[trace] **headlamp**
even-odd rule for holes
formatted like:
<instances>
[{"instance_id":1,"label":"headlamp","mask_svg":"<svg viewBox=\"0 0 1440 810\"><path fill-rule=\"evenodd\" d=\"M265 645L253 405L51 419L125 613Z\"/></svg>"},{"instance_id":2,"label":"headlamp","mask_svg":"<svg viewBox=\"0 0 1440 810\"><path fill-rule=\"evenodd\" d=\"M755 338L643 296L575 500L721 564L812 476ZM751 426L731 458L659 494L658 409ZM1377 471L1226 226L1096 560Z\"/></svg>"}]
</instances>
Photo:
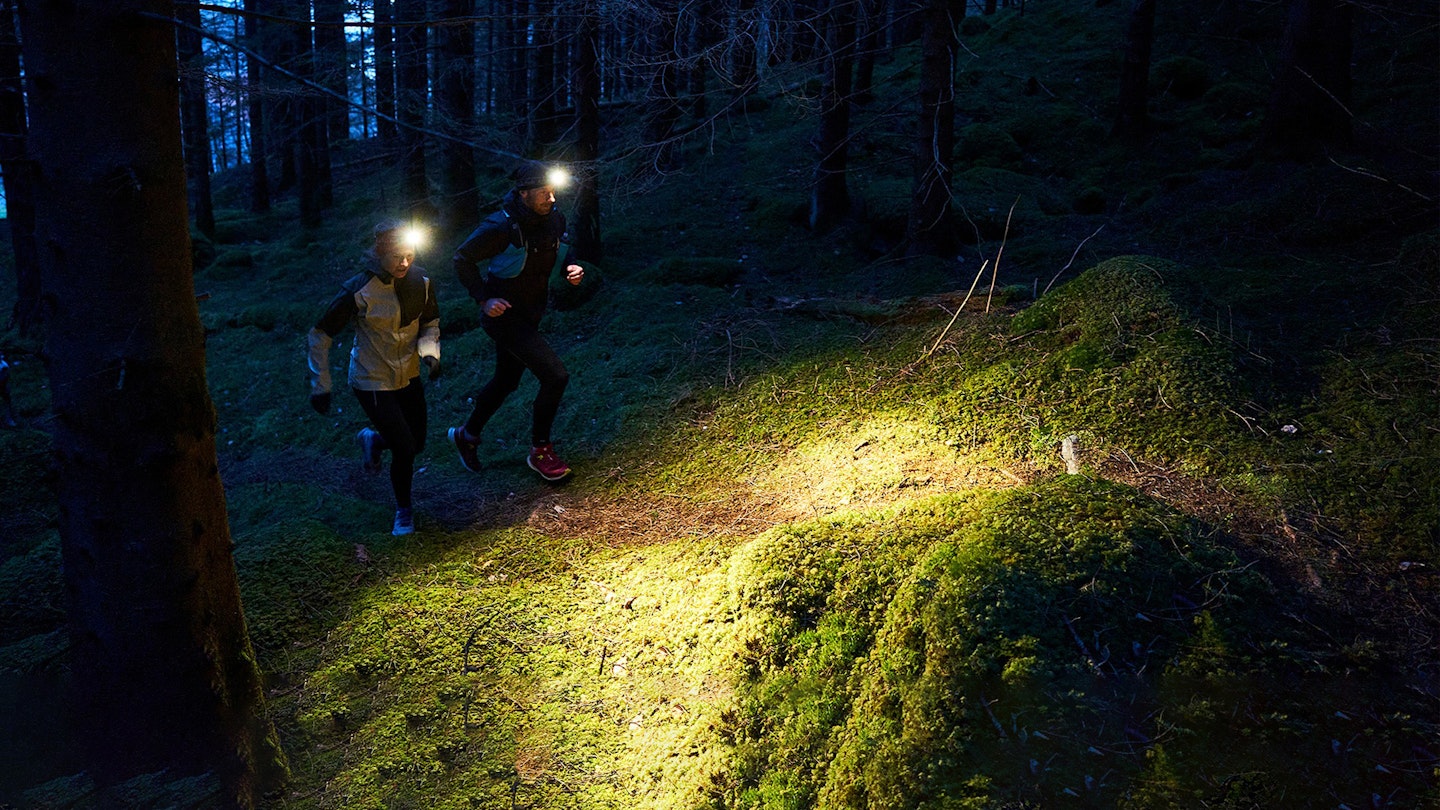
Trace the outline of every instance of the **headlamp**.
<instances>
[{"instance_id":1,"label":"headlamp","mask_svg":"<svg viewBox=\"0 0 1440 810\"><path fill-rule=\"evenodd\" d=\"M428 238L425 230L422 226L416 225L406 226L401 232L400 237L400 242L403 246L412 250L417 251L424 247Z\"/></svg>"},{"instance_id":2,"label":"headlamp","mask_svg":"<svg viewBox=\"0 0 1440 810\"><path fill-rule=\"evenodd\" d=\"M548 170L546 177L547 185L557 189L563 189L569 185L571 178L570 173L565 169L561 167L553 167Z\"/></svg>"}]
</instances>

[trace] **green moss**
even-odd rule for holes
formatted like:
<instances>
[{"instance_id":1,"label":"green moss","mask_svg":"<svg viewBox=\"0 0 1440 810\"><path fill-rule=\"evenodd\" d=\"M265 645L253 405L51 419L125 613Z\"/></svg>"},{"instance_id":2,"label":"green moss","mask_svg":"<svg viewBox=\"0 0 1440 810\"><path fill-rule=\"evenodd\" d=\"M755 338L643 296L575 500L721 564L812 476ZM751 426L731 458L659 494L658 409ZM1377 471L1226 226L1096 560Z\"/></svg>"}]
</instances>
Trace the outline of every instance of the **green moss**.
<instances>
[{"instance_id":1,"label":"green moss","mask_svg":"<svg viewBox=\"0 0 1440 810\"><path fill-rule=\"evenodd\" d=\"M249 625L294 777L283 808L532 808L1198 806L1426 804L1435 789L1411 752L1437 738L1434 712L1396 662L1429 664L1418 648L1436 559L1436 255L1433 235L1396 251L1398 237L1433 225L1433 211L1399 188L1426 189L1401 147L1373 166L1360 153L1313 166L1250 161L1283 8L1246 15L1243 31L1214 31L1207 9L1162 10L1156 54L1185 54L1156 70L1155 131L1142 147L1111 142L1105 105L1117 85L1116 5L1030 4L1024 12L967 19L955 101L963 131L954 190L970 250L963 261L898 257L912 189L914 44L878 64L875 102L854 107L850 182L864 222L813 235L795 221L813 177L814 117L788 88L813 86L813 70L781 62L745 102L711 91L722 117L675 151L682 165L659 177L641 149L604 165L606 264L550 311L544 328L572 372L556 432L578 475L568 488L541 486L523 464L533 380L487 426L480 477L462 470L440 431L464 419L494 357L473 306L444 266L453 233L422 259L440 286L447 376L428 385L431 437L415 483L421 531L403 542L389 536L389 482L360 475L352 436L365 419L348 395L323 419L305 407L303 334L355 262L399 178L347 160L343 195L318 231L297 233L292 198L267 217L240 212L241 192L220 212L219 257L198 275L221 463ZM27 685L65 670L55 509L46 484L51 423L40 363L23 362L13 384L26 430L0 432L0 600L10 704L42 718L59 699ZM1432 139L1433 43L1411 30L1383 58L1357 56L1356 129L1402 146ZM998 285L951 318L984 259L991 259L1017 197ZM1055 480L1060 439L1079 435L1087 473ZM19 804L74 803L93 788L82 775ZM1169 506L1093 475L1118 471L1174 498ZM607 142L639 144L639 124L617 106ZM48 748L12 770L37 781L56 771ZM1015 315L1022 293L1094 266ZM504 168L483 166L481 196L505 192ZM1141 250L1185 259L1183 264L1125 255ZM166 794L145 787L141 803L166 805ZM1392 41L1368 28L1361 50Z\"/></svg>"},{"instance_id":2,"label":"green moss","mask_svg":"<svg viewBox=\"0 0 1440 810\"><path fill-rule=\"evenodd\" d=\"M732 747L731 770L711 794L723 806L875 807L1043 805L1085 796L1105 806L1169 807L1187 797L1217 804L1249 797L1361 796L1371 786L1390 781L1369 768L1380 752L1356 742L1359 731L1420 739L1428 726L1408 718L1364 719L1359 709L1375 696L1351 693L1266 616L1278 598L1267 582L1204 537L1204 529L1132 489L1070 475L1007 494L931 501L927 506L871 518L815 522L773 533L740 557L731 576L738 603L758 619L743 645L736 701L722 734ZM1335 739L1349 739L1363 760L1337 769L1325 754Z\"/></svg>"},{"instance_id":3,"label":"green moss","mask_svg":"<svg viewBox=\"0 0 1440 810\"><path fill-rule=\"evenodd\" d=\"M1189 604L1204 603L1209 588L1239 591L1260 586L1257 580L1199 581L1231 564L1198 541L1178 516L1126 489L1082 478L1068 478L1009 495L932 501L929 506L869 519L817 523L780 532L758 544L733 575L740 603L766 617L746 647L733 734L737 807L763 807L767 786L780 782L798 790L813 807L920 806L922 796L951 801L1041 800L1082 784L1094 739L1062 739L1057 728L1099 727L1145 690L1121 695L1102 675L1108 670L1132 673L1162 661L1182 636L1162 629L1176 614L1176 593Z\"/></svg>"},{"instance_id":4,"label":"green moss","mask_svg":"<svg viewBox=\"0 0 1440 810\"><path fill-rule=\"evenodd\" d=\"M650 278L659 283L666 284L688 284L721 287L732 284L745 268L736 259L715 257L697 256L687 258L673 257L662 259L650 273Z\"/></svg>"},{"instance_id":5,"label":"green moss","mask_svg":"<svg viewBox=\"0 0 1440 810\"><path fill-rule=\"evenodd\" d=\"M1249 440L1232 421L1233 404L1244 399L1244 383L1227 351L1200 330L1167 290L1165 278L1175 272L1173 264L1153 259L1130 257L1107 261L1047 295L1016 316L1011 327L1024 341L1011 355L984 372L959 381L938 421L947 434L966 444L988 439L1005 453L1027 455L1042 466L1059 464L1053 453L1063 435L1079 433L1100 446L1125 448L1128 453L1216 470L1236 469L1234 451ZM1015 423L995 424L996 417L1026 420L1028 430Z\"/></svg>"},{"instance_id":6,"label":"green moss","mask_svg":"<svg viewBox=\"0 0 1440 810\"><path fill-rule=\"evenodd\" d=\"M990 124L973 124L961 128L957 134L957 146L956 157L958 162L963 165L985 166L995 168L1009 168L1017 165L1023 155L1022 149L1006 130Z\"/></svg>"}]
</instances>

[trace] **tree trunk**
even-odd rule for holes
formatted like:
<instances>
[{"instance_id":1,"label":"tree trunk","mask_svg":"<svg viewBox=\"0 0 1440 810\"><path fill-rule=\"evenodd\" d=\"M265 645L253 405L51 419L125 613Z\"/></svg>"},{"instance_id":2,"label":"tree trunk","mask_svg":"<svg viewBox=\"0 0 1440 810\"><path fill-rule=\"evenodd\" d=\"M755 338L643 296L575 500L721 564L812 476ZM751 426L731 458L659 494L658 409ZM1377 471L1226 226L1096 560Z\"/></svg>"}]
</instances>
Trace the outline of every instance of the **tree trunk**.
<instances>
[{"instance_id":1,"label":"tree trunk","mask_svg":"<svg viewBox=\"0 0 1440 810\"><path fill-rule=\"evenodd\" d=\"M1350 106L1353 4L1349 0L1292 0L1282 43L1280 63L1260 139L1261 150L1293 158L1309 159L1334 148L1348 148L1352 141Z\"/></svg>"},{"instance_id":2,"label":"tree trunk","mask_svg":"<svg viewBox=\"0 0 1440 810\"><path fill-rule=\"evenodd\" d=\"M928 0L923 10L921 58L919 85L921 109L915 150L914 186L907 224L906 240L909 254L952 255L958 246L952 206L952 190L955 108L954 103L953 74L957 47L955 3L950 0Z\"/></svg>"},{"instance_id":3,"label":"tree trunk","mask_svg":"<svg viewBox=\"0 0 1440 810\"><path fill-rule=\"evenodd\" d=\"M891 49L911 43L921 38L925 19L925 8L930 4L930 0L894 0L890 5L889 11L891 21L887 28L890 38L889 45ZM957 17L964 17L963 13Z\"/></svg>"},{"instance_id":4,"label":"tree trunk","mask_svg":"<svg viewBox=\"0 0 1440 810\"><path fill-rule=\"evenodd\" d=\"M426 19L426 0L395 0L394 11L397 25L396 44L397 88L397 117L400 123L402 198L407 214L426 220L432 219L433 211L429 198L425 141L420 129L425 128L425 115L428 102L427 31L423 23Z\"/></svg>"},{"instance_id":5,"label":"tree trunk","mask_svg":"<svg viewBox=\"0 0 1440 810\"><path fill-rule=\"evenodd\" d=\"M678 150L672 140L676 126L682 115L679 99L680 69L674 57L679 48L677 25L679 5L675 0L654 0L655 18L648 22L644 35L650 65L645 110L644 138L655 154L653 161L655 167L663 172L678 167Z\"/></svg>"},{"instance_id":6,"label":"tree trunk","mask_svg":"<svg viewBox=\"0 0 1440 810\"><path fill-rule=\"evenodd\" d=\"M475 52L473 30L467 25L448 25L437 28L439 71L436 83L436 111L445 131L460 138L470 138L474 127L474 66ZM458 232L464 228L474 227L479 218L478 192L476 187L474 149L466 144L447 139L442 146L440 183L443 202L441 209L442 224L448 232ZM475 0L445 0L442 15L451 19L475 16Z\"/></svg>"},{"instance_id":7,"label":"tree trunk","mask_svg":"<svg viewBox=\"0 0 1440 810\"><path fill-rule=\"evenodd\" d=\"M299 179L297 156L300 149L300 130L303 113L299 98L290 92L277 92L267 98L266 120L269 127L267 142L274 151L278 162L275 190L282 193L295 187ZM299 26L266 20L263 53L270 62L292 73L297 73L299 56L298 33ZM262 12L283 18L295 16L295 0L260 0L258 6ZM271 73L273 89L295 90L291 78Z\"/></svg>"},{"instance_id":8,"label":"tree trunk","mask_svg":"<svg viewBox=\"0 0 1440 810\"><path fill-rule=\"evenodd\" d=\"M692 99L691 115L702 120L708 114L707 92L709 71L713 62L713 52L722 40L723 30L722 26L723 20L721 8L716 0L700 0L691 16L691 34L693 61L689 67L689 84L688 91Z\"/></svg>"},{"instance_id":9,"label":"tree trunk","mask_svg":"<svg viewBox=\"0 0 1440 810\"><path fill-rule=\"evenodd\" d=\"M604 254L601 235L598 166L600 127L599 104L600 97L599 34L599 0L584 0L576 41L575 78L577 111L575 152L578 165L575 216L572 246L575 259L598 263Z\"/></svg>"},{"instance_id":10,"label":"tree trunk","mask_svg":"<svg viewBox=\"0 0 1440 810\"><path fill-rule=\"evenodd\" d=\"M753 91L759 80L757 58L758 26L757 13L754 0L736 0L730 35L726 38L730 49L729 60L732 84L738 95L745 96Z\"/></svg>"},{"instance_id":11,"label":"tree trunk","mask_svg":"<svg viewBox=\"0 0 1440 810\"><path fill-rule=\"evenodd\" d=\"M188 23L195 28L176 27L176 33L181 82L181 119L190 207L196 229L207 237L214 238L215 220L211 189L212 162L209 135L209 102L207 94L206 69L203 50L203 38L199 30L201 19L199 6L179 3L174 10L181 21Z\"/></svg>"},{"instance_id":12,"label":"tree trunk","mask_svg":"<svg viewBox=\"0 0 1440 810\"><path fill-rule=\"evenodd\" d=\"M35 235L35 170L27 150L26 104L22 88L20 51L15 16L16 0L3 0L0 4L0 172L3 176L5 199L16 274L16 298L10 321L22 337L28 337L41 323L41 278Z\"/></svg>"},{"instance_id":13,"label":"tree trunk","mask_svg":"<svg viewBox=\"0 0 1440 810\"><path fill-rule=\"evenodd\" d=\"M509 89L502 94L500 107L504 112L511 113L523 121L525 114L525 106L529 99L529 75L526 56L528 52L528 0L507 0L511 8L505 33L507 43L504 54L506 70L504 87Z\"/></svg>"},{"instance_id":14,"label":"tree trunk","mask_svg":"<svg viewBox=\"0 0 1440 810\"><path fill-rule=\"evenodd\" d=\"M848 216L850 205L847 180L848 149L852 79L852 65L855 47L856 25L853 7L842 3L826 12L823 22L825 34L825 79L821 89L821 112L818 142L819 159L811 198L809 223L812 230L825 230Z\"/></svg>"},{"instance_id":15,"label":"tree trunk","mask_svg":"<svg viewBox=\"0 0 1440 810\"><path fill-rule=\"evenodd\" d=\"M318 83L342 98L348 98L348 54L343 24L346 8L346 0L313 0L315 27L314 37ZM327 144L334 145L349 139L349 107L338 98L327 96L322 101L326 113L325 130Z\"/></svg>"},{"instance_id":16,"label":"tree trunk","mask_svg":"<svg viewBox=\"0 0 1440 810\"><path fill-rule=\"evenodd\" d=\"M864 105L873 100L874 70L877 55L881 51L885 0L861 0L862 4L860 24L860 34L859 51L856 58L854 89L854 99L857 104Z\"/></svg>"},{"instance_id":17,"label":"tree trunk","mask_svg":"<svg viewBox=\"0 0 1440 810\"><path fill-rule=\"evenodd\" d=\"M299 216L301 226L310 229L318 228L322 221L321 213L328 203L328 147L325 137L325 106L321 97L312 87L297 86L291 105L296 131L296 146ZM294 56L289 67L293 73L311 82L316 80L315 51L312 42L308 0L287 0L287 14L291 19L303 20L307 25L291 25L287 31Z\"/></svg>"},{"instance_id":18,"label":"tree trunk","mask_svg":"<svg viewBox=\"0 0 1440 810\"><path fill-rule=\"evenodd\" d=\"M30 0L23 9L24 59L30 81L32 150L43 179L37 190L37 238L48 247L42 256L45 296L55 306L45 351L54 415L53 431L64 577L67 594L77 739L88 752L88 769L102 784L164 769L173 777L213 772L226 788L225 806L252 807L284 778L286 763L265 713L261 681L244 623L215 448L215 415L205 376L204 336L193 291L179 120L178 80L171 0Z\"/></svg>"},{"instance_id":19,"label":"tree trunk","mask_svg":"<svg viewBox=\"0 0 1440 810\"><path fill-rule=\"evenodd\" d=\"M538 156L547 156L558 138L555 114L557 88L555 64L556 44L556 12L553 0L532 0L533 21L531 47L526 50L535 56L534 80L530 87L531 97L527 113L527 153Z\"/></svg>"},{"instance_id":20,"label":"tree trunk","mask_svg":"<svg viewBox=\"0 0 1440 810\"><path fill-rule=\"evenodd\" d=\"M246 78L248 89L247 112L249 120L250 210L255 213L267 213L270 209L270 190L267 170L265 105L263 99L264 71L260 62L247 56ZM264 23L253 13L257 10L258 0L245 0L245 33L248 46L257 53L263 52L261 27Z\"/></svg>"},{"instance_id":21,"label":"tree trunk","mask_svg":"<svg viewBox=\"0 0 1440 810\"><path fill-rule=\"evenodd\" d=\"M395 143L398 138L396 96L396 64L394 31L390 24L395 20L392 0L373 0L374 27L375 91L375 106L380 115L377 121L377 132L381 141L388 144Z\"/></svg>"},{"instance_id":22,"label":"tree trunk","mask_svg":"<svg viewBox=\"0 0 1440 810\"><path fill-rule=\"evenodd\" d=\"M1112 133L1122 138L1136 139L1144 136L1148 130L1148 112L1147 108L1148 80L1154 34L1156 0L1134 0L1128 21L1116 116Z\"/></svg>"}]
</instances>

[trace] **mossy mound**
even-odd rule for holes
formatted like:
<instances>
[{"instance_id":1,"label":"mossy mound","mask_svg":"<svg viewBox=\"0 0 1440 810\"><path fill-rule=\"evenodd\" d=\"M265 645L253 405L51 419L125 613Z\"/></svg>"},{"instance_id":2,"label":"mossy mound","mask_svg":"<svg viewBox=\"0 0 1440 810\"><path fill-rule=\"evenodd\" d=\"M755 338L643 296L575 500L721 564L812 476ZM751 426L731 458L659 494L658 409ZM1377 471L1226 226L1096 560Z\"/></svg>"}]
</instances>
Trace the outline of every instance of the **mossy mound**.
<instances>
[{"instance_id":1,"label":"mossy mound","mask_svg":"<svg viewBox=\"0 0 1440 810\"><path fill-rule=\"evenodd\" d=\"M1242 792L1262 799L1355 798L1417 790L1417 785L1376 766L1391 755L1353 740L1365 726L1420 741L1427 730L1403 713L1362 719L1387 701L1376 691L1349 692L1329 661L1313 660L1296 637L1262 618L1276 601L1270 585L1209 539L1201 526L1133 489L1084 476L1067 476L1005 494L935 500L897 514L810 523L773 532L740 559L731 577L740 611L753 614L740 663L736 704L720 732L733 746L733 767L713 785L711 798L722 807L969 807L1077 805L1159 807L1230 801ZM1348 727L1354 759L1328 761L1331 727ZM1349 651L1342 665L1379 669L1359 651Z\"/></svg>"},{"instance_id":2,"label":"mossy mound","mask_svg":"<svg viewBox=\"0 0 1440 810\"><path fill-rule=\"evenodd\" d=\"M1014 318L1006 349L990 364L963 380L946 398L939 424L947 434L963 444L993 443L1002 453L1030 457L1042 465L1054 465L1053 451L1064 437L1074 433L1093 449L1114 448L1168 462L1178 461L1218 470L1234 462L1227 450L1244 438L1230 412L1245 400L1243 384L1227 349L1198 328L1172 294L1166 280L1175 266L1162 260L1142 257L1121 257L1104 262L1047 295Z\"/></svg>"}]
</instances>

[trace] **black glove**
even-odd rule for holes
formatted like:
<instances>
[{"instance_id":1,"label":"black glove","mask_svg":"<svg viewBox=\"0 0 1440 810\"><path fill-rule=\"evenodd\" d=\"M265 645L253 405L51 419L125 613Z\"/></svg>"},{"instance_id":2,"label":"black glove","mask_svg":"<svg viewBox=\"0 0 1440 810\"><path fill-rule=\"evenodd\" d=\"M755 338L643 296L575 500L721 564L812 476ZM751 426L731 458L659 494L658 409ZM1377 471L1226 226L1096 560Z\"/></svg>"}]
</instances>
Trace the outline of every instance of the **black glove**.
<instances>
[{"instance_id":1,"label":"black glove","mask_svg":"<svg viewBox=\"0 0 1440 810\"><path fill-rule=\"evenodd\" d=\"M432 380L439 379L442 375L442 370L440 362L438 358L430 356L426 356L422 358L422 362L428 370L428 378Z\"/></svg>"},{"instance_id":2,"label":"black glove","mask_svg":"<svg viewBox=\"0 0 1440 810\"><path fill-rule=\"evenodd\" d=\"M318 393L310 395L310 404L313 410L322 415L328 414L331 406L331 402L332 396L330 392Z\"/></svg>"}]
</instances>

